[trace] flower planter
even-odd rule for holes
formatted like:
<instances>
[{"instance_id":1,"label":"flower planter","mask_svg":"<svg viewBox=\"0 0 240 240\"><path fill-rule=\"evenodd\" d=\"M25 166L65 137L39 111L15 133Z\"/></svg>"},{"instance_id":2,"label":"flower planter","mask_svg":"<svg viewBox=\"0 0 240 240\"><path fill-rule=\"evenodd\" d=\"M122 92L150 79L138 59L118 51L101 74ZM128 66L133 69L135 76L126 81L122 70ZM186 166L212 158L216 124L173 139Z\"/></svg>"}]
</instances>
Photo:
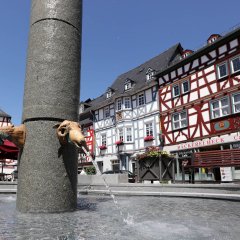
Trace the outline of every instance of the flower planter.
<instances>
[{"instance_id":1,"label":"flower planter","mask_svg":"<svg viewBox=\"0 0 240 240\"><path fill-rule=\"evenodd\" d=\"M154 137L152 136L146 136L144 139L145 142L149 141L153 141L154 139Z\"/></svg>"},{"instance_id":2,"label":"flower planter","mask_svg":"<svg viewBox=\"0 0 240 240\"><path fill-rule=\"evenodd\" d=\"M119 141L121 140L115 142L115 143L117 146L125 144L122 142L124 141Z\"/></svg>"},{"instance_id":3,"label":"flower planter","mask_svg":"<svg viewBox=\"0 0 240 240\"><path fill-rule=\"evenodd\" d=\"M108 148L104 145L100 146L99 145L99 149L102 150L106 150Z\"/></svg>"}]
</instances>

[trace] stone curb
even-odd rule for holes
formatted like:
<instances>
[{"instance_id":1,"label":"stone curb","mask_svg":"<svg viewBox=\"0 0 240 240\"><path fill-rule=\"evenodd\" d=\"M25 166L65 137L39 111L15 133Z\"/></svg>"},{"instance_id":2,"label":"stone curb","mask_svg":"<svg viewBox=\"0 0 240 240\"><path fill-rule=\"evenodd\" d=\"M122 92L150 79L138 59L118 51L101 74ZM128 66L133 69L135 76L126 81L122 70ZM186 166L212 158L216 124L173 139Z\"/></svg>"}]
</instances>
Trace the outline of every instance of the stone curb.
<instances>
[{"instance_id":1,"label":"stone curb","mask_svg":"<svg viewBox=\"0 0 240 240\"><path fill-rule=\"evenodd\" d=\"M105 190L82 190L77 193L82 194L94 194L98 195L99 194L110 195L112 194L120 196L152 196L171 197L176 197L195 198L203 198L212 199L225 200L240 201L240 195L238 194L229 194L209 193L203 193L183 192L157 192L137 191L111 191L111 194L109 191Z\"/></svg>"}]
</instances>

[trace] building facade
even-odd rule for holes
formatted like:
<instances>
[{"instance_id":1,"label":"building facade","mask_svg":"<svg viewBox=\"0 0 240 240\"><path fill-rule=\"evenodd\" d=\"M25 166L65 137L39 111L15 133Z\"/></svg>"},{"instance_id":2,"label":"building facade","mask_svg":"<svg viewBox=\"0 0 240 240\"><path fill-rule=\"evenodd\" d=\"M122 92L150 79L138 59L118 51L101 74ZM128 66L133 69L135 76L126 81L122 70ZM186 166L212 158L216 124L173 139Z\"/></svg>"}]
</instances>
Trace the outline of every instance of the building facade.
<instances>
[{"instance_id":1,"label":"building facade","mask_svg":"<svg viewBox=\"0 0 240 240\"><path fill-rule=\"evenodd\" d=\"M230 179L240 179L240 167L227 164L224 168L224 159L221 159L219 150L224 150L229 151L229 154L233 154L234 150L240 148L240 45L240 29L238 28L223 36L216 34L211 35L207 41L207 45L195 52L188 50L183 52L182 59L176 62L172 65L156 75L159 83L159 95L160 123L162 135L165 141L164 149L175 155L177 159L176 179L181 179L181 165L183 160L190 159L193 155L200 156L202 152L208 152L210 162L211 155L219 153L218 157L219 165L213 164L213 167L195 169L198 180L224 180L224 175L228 174Z\"/></svg>"},{"instance_id":2,"label":"building facade","mask_svg":"<svg viewBox=\"0 0 240 240\"><path fill-rule=\"evenodd\" d=\"M166 51L133 69L119 76L103 95L87 103L91 106L85 110L83 114L91 112L93 119L95 159L99 167L102 172L109 170L130 170L134 173L136 161L136 155L145 151L146 147L159 145L159 134L160 132L159 125L158 84L154 76L156 72L167 67L172 62L181 55L182 48L179 43ZM81 125L84 120L82 118Z\"/></svg>"},{"instance_id":3,"label":"building facade","mask_svg":"<svg viewBox=\"0 0 240 240\"><path fill-rule=\"evenodd\" d=\"M5 159L7 158L3 156L6 154L3 154L8 146L3 145L3 150L0 146L0 180L13 180L14 176L12 173L13 173L13 171L17 169L17 160L9 159ZM4 111L0 109L0 127L5 127L11 125L11 116L4 112ZM9 144L11 144L10 148L11 147L16 146L12 143L8 141ZM1 143L4 144L4 142Z\"/></svg>"}]
</instances>

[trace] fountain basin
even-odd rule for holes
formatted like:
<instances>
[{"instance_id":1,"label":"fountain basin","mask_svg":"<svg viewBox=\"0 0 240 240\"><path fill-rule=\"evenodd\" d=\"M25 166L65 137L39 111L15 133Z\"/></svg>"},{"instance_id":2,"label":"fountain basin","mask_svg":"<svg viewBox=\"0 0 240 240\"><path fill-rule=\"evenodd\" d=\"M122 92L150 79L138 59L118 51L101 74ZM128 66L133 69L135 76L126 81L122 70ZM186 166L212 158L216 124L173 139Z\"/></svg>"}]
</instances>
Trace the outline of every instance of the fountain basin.
<instances>
[{"instance_id":1,"label":"fountain basin","mask_svg":"<svg viewBox=\"0 0 240 240\"><path fill-rule=\"evenodd\" d=\"M16 195L6 194L0 194L0 206L1 210L0 221L0 239L101 239L135 240L139 239L156 240L166 239L173 240L177 239L192 240L216 239L220 240L229 239L239 239L240 229L239 216L240 218L240 206L238 202L209 199L189 198L177 198L146 196L116 196L118 204L122 211L123 216L121 216L110 196L98 195L78 195L77 211L65 213L56 213L24 214L16 211ZM134 216L132 220L128 215Z\"/></svg>"}]
</instances>

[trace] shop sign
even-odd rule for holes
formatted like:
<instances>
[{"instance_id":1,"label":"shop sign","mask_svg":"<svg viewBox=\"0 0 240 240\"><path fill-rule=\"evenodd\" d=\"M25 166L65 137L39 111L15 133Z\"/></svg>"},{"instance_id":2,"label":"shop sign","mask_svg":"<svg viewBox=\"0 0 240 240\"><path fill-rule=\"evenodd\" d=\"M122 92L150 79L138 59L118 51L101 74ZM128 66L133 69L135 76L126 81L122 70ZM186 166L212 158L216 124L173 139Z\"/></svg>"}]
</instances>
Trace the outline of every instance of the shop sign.
<instances>
[{"instance_id":1,"label":"shop sign","mask_svg":"<svg viewBox=\"0 0 240 240\"><path fill-rule=\"evenodd\" d=\"M221 131L229 128L230 126L230 122L227 120L223 121L221 121L214 124L214 129L217 131Z\"/></svg>"},{"instance_id":2,"label":"shop sign","mask_svg":"<svg viewBox=\"0 0 240 240\"><path fill-rule=\"evenodd\" d=\"M215 138L203 140L192 142L180 144L178 146L178 150L183 149L193 148L197 148L206 146L211 145L223 143L225 142L224 139L225 138L220 137L219 138Z\"/></svg>"},{"instance_id":3,"label":"shop sign","mask_svg":"<svg viewBox=\"0 0 240 240\"><path fill-rule=\"evenodd\" d=\"M231 167L220 167L221 179L222 182L228 182L233 180L232 178L232 174Z\"/></svg>"}]
</instances>

